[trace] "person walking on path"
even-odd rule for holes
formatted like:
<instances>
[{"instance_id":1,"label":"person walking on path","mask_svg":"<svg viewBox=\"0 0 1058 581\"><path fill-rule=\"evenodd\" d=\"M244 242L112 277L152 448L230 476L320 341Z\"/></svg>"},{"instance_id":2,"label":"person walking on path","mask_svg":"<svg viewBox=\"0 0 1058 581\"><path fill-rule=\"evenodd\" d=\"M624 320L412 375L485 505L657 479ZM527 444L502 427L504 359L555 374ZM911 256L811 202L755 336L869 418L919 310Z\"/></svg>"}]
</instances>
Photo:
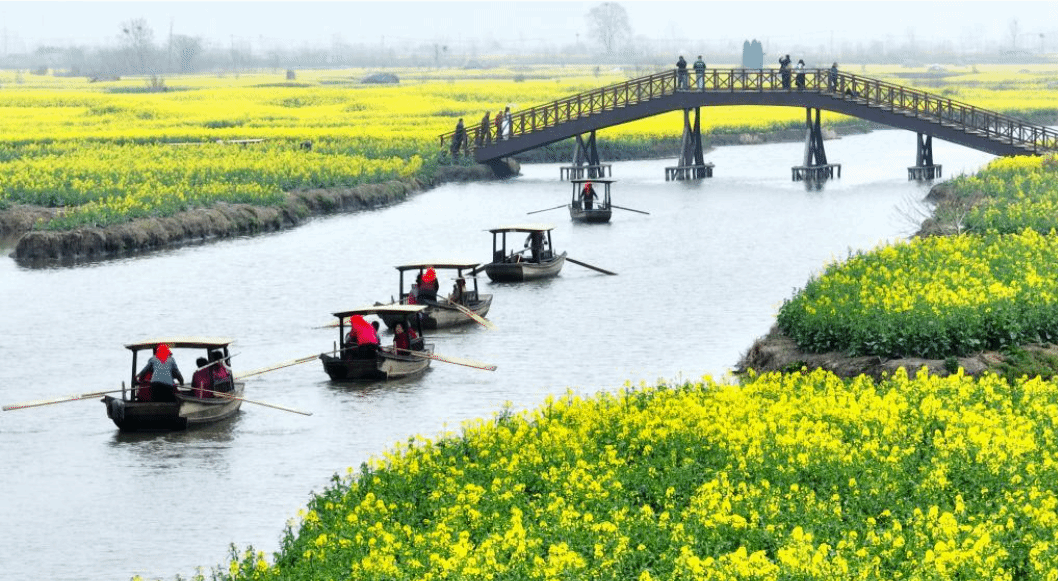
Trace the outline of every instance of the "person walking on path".
<instances>
[{"instance_id":1,"label":"person walking on path","mask_svg":"<svg viewBox=\"0 0 1058 581\"><path fill-rule=\"evenodd\" d=\"M696 74L696 84L697 90L702 91L704 90L704 84L706 65L701 55L699 55L693 66Z\"/></svg>"}]
</instances>

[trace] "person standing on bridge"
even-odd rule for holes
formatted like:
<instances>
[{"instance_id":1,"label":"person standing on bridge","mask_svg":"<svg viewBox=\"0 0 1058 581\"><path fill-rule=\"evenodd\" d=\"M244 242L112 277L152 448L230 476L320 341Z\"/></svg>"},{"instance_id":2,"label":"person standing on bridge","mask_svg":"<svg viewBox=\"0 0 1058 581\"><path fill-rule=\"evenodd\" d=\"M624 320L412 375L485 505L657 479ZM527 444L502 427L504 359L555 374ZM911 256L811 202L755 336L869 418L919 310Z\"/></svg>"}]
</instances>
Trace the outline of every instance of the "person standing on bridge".
<instances>
[{"instance_id":1,"label":"person standing on bridge","mask_svg":"<svg viewBox=\"0 0 1058 581\"><path fill-rule=\"evenodd\" d=\"M502 138L502 129L503 115L503 111L498 111L495 118L496 140L498 143Z\"/></svg>"},{"instance_id":2,"label":"person standing on bridge","mask_svg":"<svg viewBox=\"0 0 1058 581\"><path fill-rule=\"evenodd\" d=\"M788 54L779 59L782 88L786 89L790 89L790 75L791 77L790 66L791 60Z\"/></svg>"},{"instance_id":3,"label":"person standing on bridge","mask_svg":"<svg viewBox=\"0 0 1058 581\"><path fill-rule=\"evenodd\" d=\"M451 154L453 158L457 156L460 150L464 148L466 139L466 132L463 118L459 118L452 140L451 147Z\"/></svg>"},{"instance_id":4,"label":"person standing on bridge","mask_svg":"<svg viewBox=\"0 0 1058 581\"><path fill-rule=\"evenodd\" d=\"M828 71L828 89L832 92L837 92L838 70L838 66L836 62L834 62Z\"/></svg>"},{"instance_id":5,"label":"person standing on bridge","mask_svg":"<svg viewBox=\"0 0 1058 581\"><path fill-rule=\"evenodd\" d=\"M706 65L701 55L699 55L693 66L696 74L696 84L697 90L702 91L704 90L704 84Z\"/></svg>"},{"instance_id":6,"label":"person standing on bridge","mask_svg":"<svg viewBox=\"0 0 1058 581\"><path fill-rule=\"evenodd\" d=\"M677 89L687 89L688 87L687 63L682 55L680 55L676 64L677 70Z\"/></svg>"},{"instance_id":7,"label":"person standing on bridge","mask_svg":"<svg viewBox=\"0 0 1058 581\"><path fill-rule=\"evenodd\" d=\"M482 119L477 140L477 145L487 144L491 143L491 134L490 115L488 111L487 111Z\"/></svg>"},{"instance_id":8,"label":"person standing on bridge","mask_svg":"<svg viewBox=\"0 0 1058 581\"><path fill-rule=\"evenodd\" d=\"M796 83L798 90L803 90L805 87L805 65L804 60L800 58L796 66L797 74L796 79Z\"/></svg>"},{"instance_id":9,"label":"person standing on bridge","mask_svg":"<svg viewBox=\"0 0 1058 581\"><path fill-rule=\"evenodd\" d=\"M509 106L505 107L503 122L503 130L504 140L508 140L511 138L512 124L512 119Z\"/></svg>"}]
</instances>

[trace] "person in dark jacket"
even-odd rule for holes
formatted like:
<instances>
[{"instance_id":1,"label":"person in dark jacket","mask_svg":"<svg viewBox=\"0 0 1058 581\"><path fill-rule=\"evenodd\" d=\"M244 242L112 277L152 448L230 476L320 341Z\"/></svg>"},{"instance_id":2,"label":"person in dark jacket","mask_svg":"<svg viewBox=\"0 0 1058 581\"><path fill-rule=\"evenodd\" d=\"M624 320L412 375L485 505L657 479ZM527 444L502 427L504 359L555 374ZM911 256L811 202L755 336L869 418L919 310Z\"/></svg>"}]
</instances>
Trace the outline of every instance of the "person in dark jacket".
<instances>
[{"instance_id":1,"label":"person in dark jacket","mask_svg":"<svg viewBox=\"0 0 1058 581\"><path fill-rule=\"evenodd\" d=\"M181 385L185 382L168 345L162 344L155 347L154 354L136 377L142 380L150 373L150 387L151 401L159 402L165 401L171 402L176 401L176 385Z\"/></svg>"},{"instance_id":2,"label":"person in dark jacket","mask_svg":"<svg viewBox=\"0 0 1058 581\"><path fill-rule=\"evenodd\" d=\"M700 91L704 90L704 85L706 66L702 56L699 55L693 66L696 74L696 88Z\"/></svg>"},{"instance_id":3,"label":"person in dark jacket","mask_svg":"<svg viewBox=\"0 0 1058 581\"><path fill-rule=\"evenodd\" d=\"M676 64L677 70L677 89L687 89L688 87L687 63L682 55L680 55Z\"/></svg>"}]
</instances>

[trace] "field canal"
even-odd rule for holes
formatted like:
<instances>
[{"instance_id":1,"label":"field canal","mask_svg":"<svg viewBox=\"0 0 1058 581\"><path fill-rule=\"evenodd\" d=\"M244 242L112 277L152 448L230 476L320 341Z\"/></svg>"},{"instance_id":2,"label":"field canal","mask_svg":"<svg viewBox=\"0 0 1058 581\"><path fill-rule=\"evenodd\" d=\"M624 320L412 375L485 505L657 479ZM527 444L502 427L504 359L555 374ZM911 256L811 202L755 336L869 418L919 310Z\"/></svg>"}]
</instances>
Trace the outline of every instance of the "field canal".
<instances>
[{"instance_id":1,"label":"field canal","mask_svg":"<svg viewBox=\"0 0 1058 581\"><path fill-rule=\"evenodd\" d=\"M509 404L515 411L538 406L547 395L615 390L624 384L724 376L756 338L769 330L779 305L828 262L914 233L928 186L906 181L906 167L914 162L915 135L898 131L880 131L826 143L828 158L843 165L841 178L816 191L790 181L790 166L799 165L804 145L797 143L723 147L708 153L717 177L698 183L665 183L665 160L614 163L614 203L651 214L616 211L610 225L573 225L564 209L526 215L565 202L570 194L556 164L523 166L521 177L503 182L446 185L385 209L319 219L291 231L177 249L165 253L69 268L26 269L0 258L0 329L0 404L120 387L130 370L124 343L154 336L199 335L235 337L234 371L255 369L327 350L337 338L329 313L388 299L397 292L397 264L425 260L485 260L491 253L490 227L527 222L551 222L556 247L578 260L620 273L612 278L568 262L559 278L535 284L479 284L495 296L490 319L500 328L492 332L476 325L434 335L437 353L496 364L493 373L436 361L423 377L397 383L345 386L330 383L317 360L249 379L245 397L314 412L308 417L248 404L234 420L208 429L164 435L121 435L95 399L0 413L1 475L0 556L5 578L93 581L184 576L225 563L229 544L273 552L285 525L327 481L413 435L458 431L462 420L493 415ZM934 153L947 176L976 171L993 156L938 141Z\"/></svg>"}]
</instances>

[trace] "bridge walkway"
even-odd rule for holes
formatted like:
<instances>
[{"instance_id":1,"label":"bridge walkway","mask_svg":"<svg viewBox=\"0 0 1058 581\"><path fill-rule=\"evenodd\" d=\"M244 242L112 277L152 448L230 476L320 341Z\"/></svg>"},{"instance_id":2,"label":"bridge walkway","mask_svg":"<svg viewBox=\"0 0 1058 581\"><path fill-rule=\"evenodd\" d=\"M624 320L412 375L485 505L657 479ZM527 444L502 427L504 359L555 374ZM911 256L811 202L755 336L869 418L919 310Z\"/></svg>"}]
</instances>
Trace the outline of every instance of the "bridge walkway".
<instances>
[{"instance_id":1,"label":"bridge walkway","mask_svg":"<svg viewBox=\"0 0 1058 581\"><path fill-rule=\"evenodd\" d=\"M999 156L1041 154L1058 151L1058 131L931 93L877 79L839 71L835 76L827 69L805 69L803 82L798 82L796 72L789 74L787 83L780 69L736 69L708 69L700 84L694 72L688 72L686 84L682 82L676 70L665 71L596 89L523 110L512 112L506 135L499 135L494 123L468 125L459 148L480 163L487 163L593 131L672 111L714 106L750 105L799 107L830 111L934 137ZM455 131L440 135L441 147L449 151L456 140Z\"/></svg>"}]
</instances>

